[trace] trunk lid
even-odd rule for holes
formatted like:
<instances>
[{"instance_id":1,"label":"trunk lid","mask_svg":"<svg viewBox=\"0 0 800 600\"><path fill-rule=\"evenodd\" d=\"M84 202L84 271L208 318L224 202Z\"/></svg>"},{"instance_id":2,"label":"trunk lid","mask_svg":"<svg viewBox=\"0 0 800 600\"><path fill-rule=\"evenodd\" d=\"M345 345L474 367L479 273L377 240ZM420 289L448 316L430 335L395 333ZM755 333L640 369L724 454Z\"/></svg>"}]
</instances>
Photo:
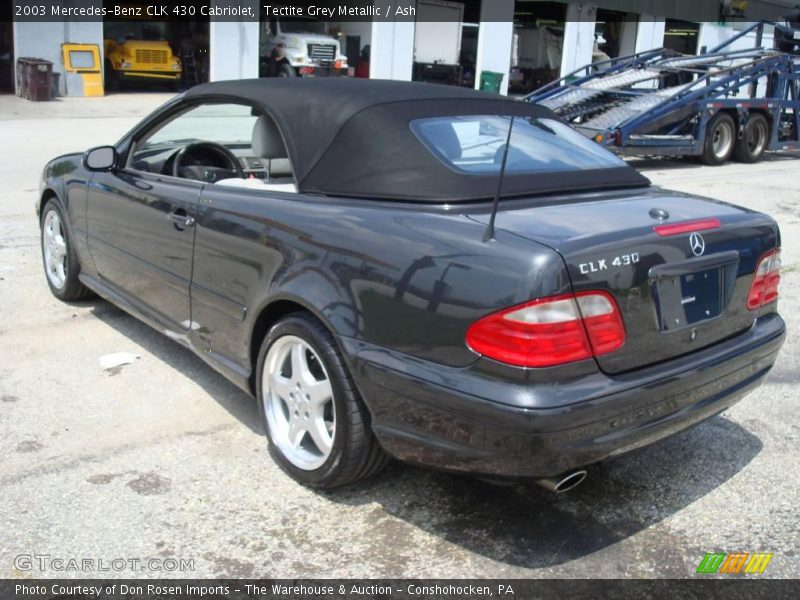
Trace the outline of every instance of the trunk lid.
<instances>
[{"instance_id":1,"label":"trunk lid","mask_svg":"<svg viewBox=\"0 0 800 600\"><path fill-rule=\"evenodd\" d=\"M496 221L497 228L547 245L560 253L567 265L574 292L599 289L611 292L616 299L624 321L627 340L621 349L596 359L602 371L615 374L650 365L701 349L748 329L759 312L746 309L747 295L759 257L778 244L778 229L774 221L766 215L717 201L649 187L646 191L605 193L548 199L547 205L511 201L502 203ZM662 236L654 231L654 226L711 218L719 220L719 227L688 233ZM669 217L659 221L657 211L667 211Z\"/></svg>"}]
</instances>

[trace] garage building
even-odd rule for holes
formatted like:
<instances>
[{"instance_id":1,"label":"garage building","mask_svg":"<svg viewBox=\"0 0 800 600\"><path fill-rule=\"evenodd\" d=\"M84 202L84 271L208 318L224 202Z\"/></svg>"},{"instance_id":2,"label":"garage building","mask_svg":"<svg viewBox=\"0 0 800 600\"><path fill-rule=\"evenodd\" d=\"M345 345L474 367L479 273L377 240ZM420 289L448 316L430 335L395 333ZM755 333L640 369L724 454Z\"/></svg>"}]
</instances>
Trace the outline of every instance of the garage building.
<instances>
[{"instance_id":1,"label":"garage building","mask_svg":"<svg viewBox=\"0 0 800 600\"><path fill-rule=\"evenodd\" d=\"M797 0L699 0L689 3L676 0L598 0L591 2L545 0L400 0L399 5L416 9L417 21L316 22L319 34L337 40L352 75L386 79L437 81L443 83L481 87L481 73L500 74L500 92L526 92L592 62L665 46L691 54L716 46L749 25L748 19L777 16L788 11ZM120 21L92 22L38 22L0 21L0 93L14 93L17 83L13 68L18 57L38 57L52 62L54 72L59 73L58 92L62 95L84 95L84 90L64 76L62 43L97 44L106 90L125 89L113 67L113 45L120 37L167 45L168 51L140 55L148 59L164 61L163 76L142 78L132 82L136 89L174 84L177 89L205 81L264 76L264 58L270 51L270 19L263 14L259 20L242 21L150 22L140 31L120 31ZM424 15L448 10L459 12L462 21L453 23L425 21ZM250 6L254 14L262 14L260 0L241 0L237 5ZM754 33L737 41L742 47L755 45ZM772 48L772 37L768 27L761 44ZM181 68L179 82L168 70ZM225 5L225 0L211 0L211 4Z\"/></svg>"}]
</instances>

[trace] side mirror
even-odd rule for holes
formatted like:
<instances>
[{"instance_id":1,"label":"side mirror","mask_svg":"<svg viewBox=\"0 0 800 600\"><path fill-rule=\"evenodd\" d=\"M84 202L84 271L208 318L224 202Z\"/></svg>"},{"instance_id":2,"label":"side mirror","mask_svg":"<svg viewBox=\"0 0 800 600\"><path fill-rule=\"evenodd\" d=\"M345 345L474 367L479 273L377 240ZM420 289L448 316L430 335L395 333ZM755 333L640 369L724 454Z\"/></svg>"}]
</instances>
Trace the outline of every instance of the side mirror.
<instances>
[{"instance_id":1,"label":"side mirror","mask_svg":"<svg viewBox=\"0 0 800 600\"><path fill-rule=\"evenodd\" d=\"M91 171L107 171L111 169L115 166L117 157L116 149L112 146L100 146L87 151L84 156L84 166Z\"/></svg>"}]
</instances>

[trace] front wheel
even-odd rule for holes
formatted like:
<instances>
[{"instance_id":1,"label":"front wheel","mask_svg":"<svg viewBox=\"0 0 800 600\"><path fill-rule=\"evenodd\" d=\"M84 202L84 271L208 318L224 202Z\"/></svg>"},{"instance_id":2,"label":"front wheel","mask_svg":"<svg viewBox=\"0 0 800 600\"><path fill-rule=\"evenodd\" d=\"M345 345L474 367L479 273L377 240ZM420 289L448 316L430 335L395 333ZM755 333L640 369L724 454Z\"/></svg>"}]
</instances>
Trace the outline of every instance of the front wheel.
<instances>
[{"instance_id":1,"label":"front wheel","mask_svg":"<svg viewBox=\"0 0 800 600\"><path fill-rule=\"evenodd\" d=\"M384 466L388 459L371 431L369 414L357 391L334 338L319 322L307 313L294 313L278 322L267 334L260 350L257 368L257 395L269 442L270 453L279 466L298 482L314 488L329 489L349 484L374 474Z\"/></svg>"},{"instance_id":2,"label":"front wheel","mask_svg":"<svg viewBox=\"0 0 800 600\"><path fill-rule=\"evenodd\" d=\"M737 141L734 151L734 158L738 161L746 163L754 163L760 160L767 146L769 135L769 125L767 120L762 114L751 114L744 127L742 138Z\"/></svg>"},{"instance_id":3,"label":"front wheel","mask_svg":"<svg viewBox=\"0 0 800 600\"><path fill-rule=\"evenodd\" d=\"M45 205L42 211L41 232L41 245L43 261L47 283L54 296L63 301L76 301L85 299L91 296L91 291L82 284L79 279L80 267L77 255L73 247L63 210L57 200L51 199Z\"/></svg>"},{"instance_id":4,"label":"front wheel","mask_svg":"<svg viewBox=\"0 0 800 600\"><path fill-rule=\"evenodd\" d=\"M713 166L720 165L727 161L733 150L736 137L736 126L732 117L726 113L720 112L709 121L706 132L701 160L705 164Z\"/></svg>"}]
</instances>

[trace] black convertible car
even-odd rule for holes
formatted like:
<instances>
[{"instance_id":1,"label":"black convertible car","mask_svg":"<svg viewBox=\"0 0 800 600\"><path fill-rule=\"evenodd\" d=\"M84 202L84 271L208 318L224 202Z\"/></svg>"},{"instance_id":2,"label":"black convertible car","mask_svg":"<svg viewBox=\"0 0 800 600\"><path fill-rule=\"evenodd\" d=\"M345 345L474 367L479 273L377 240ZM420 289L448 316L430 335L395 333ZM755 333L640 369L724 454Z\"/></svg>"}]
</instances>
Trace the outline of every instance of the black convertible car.
<instances>
[{"instance_id":1,"label":"black convertible car","mask_svg":"<svg viewBox=\"0 0 800 600\"><path fill-rule=\"evenodd\" d=\"M781 234L769 216L720 202L663 190L542 107L474 91L435 85L340 79L272 79L204 84L181 94L146 118L117 144L55 159L45 167L38 204L46 279L55 297L72 302L95 292L191 348L211 366L258 399L274 459L297 481L323 489L347 484L376 472L391 455L405 461L494 478L529 477L558 492L580 483L586 465L658 440L721 412L758 386L772 367L786 332L777 310Z\"/></svg>"}]
</instances>

